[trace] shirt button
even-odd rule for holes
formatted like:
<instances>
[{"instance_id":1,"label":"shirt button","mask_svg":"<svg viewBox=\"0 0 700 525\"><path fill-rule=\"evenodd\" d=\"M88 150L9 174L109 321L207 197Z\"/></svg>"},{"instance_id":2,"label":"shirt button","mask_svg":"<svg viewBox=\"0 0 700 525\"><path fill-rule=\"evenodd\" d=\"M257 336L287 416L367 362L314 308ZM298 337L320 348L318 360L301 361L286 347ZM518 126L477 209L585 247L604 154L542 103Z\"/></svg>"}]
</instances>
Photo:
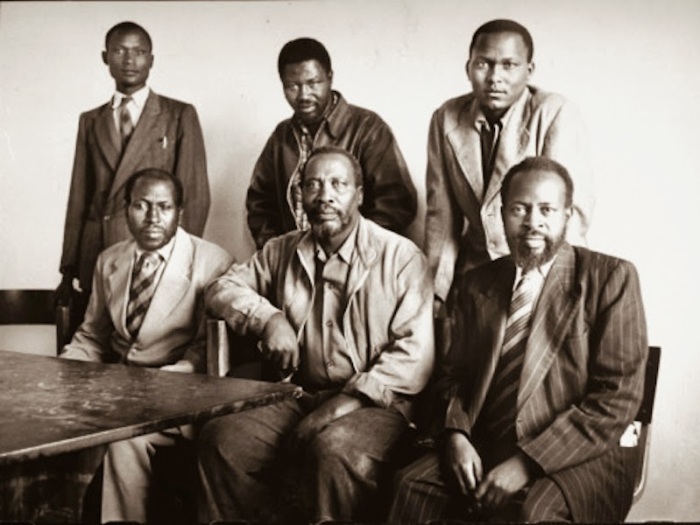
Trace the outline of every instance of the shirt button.
<instances>
[{"instance_id":1,"label":"shirt button","mask_svg":"<svg viewBox=\"0 0 700 525\"><path fill-rule=\"evenodd\" d=\"M332 368L334 366L334 362L330 361L329 360L326 364L327 368Z\"/></svg>"},{"instance_id":2,"label":"shirt button","mask_svg":"<svg viewBox=\"0 0 700 525\"><path fill-rule=\"evenodd\" d=\"M327 327L331 327L333 326L333 322L332 321L328 321L325 323Z\"/></svg>"}]
</instances>

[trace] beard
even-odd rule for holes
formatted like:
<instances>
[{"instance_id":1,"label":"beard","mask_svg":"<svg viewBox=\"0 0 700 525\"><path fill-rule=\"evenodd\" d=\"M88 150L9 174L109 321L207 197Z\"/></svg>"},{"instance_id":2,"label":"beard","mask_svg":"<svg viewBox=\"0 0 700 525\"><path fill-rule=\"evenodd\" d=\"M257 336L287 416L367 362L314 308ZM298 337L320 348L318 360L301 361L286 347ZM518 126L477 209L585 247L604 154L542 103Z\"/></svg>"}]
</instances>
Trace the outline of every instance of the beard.
<instances>
[{"instance_id":1,"label":"beard","mask_svg":"<svg viewBox=\"0 0 700 525\"><path fill-rule=\"evenodd\" d=\"M309 209L306 211L311 228L317 238L321 240L328 240L341 231L352 221L352 216L338 209L326 206L318 206ZM325 220L321 218L321 215L330 211L336 214L335 220Z\"/></svg>"},{"instance_id":2,"label":"beard","mask_svg":"<svg viewBox=\"0 0 700 525\"><path fill-rule=\"evenodd\" d=\"M528 231L519 234L514 240L510 247L513 259L517 266L521 267L524 274L543 265L552 260L559 250L562 245L565 241L566 230L564 229L558 237L543 236L545 245L541 252L536 252L527 244L524 237L532 233Z\"/></svg>"}]
</instances>

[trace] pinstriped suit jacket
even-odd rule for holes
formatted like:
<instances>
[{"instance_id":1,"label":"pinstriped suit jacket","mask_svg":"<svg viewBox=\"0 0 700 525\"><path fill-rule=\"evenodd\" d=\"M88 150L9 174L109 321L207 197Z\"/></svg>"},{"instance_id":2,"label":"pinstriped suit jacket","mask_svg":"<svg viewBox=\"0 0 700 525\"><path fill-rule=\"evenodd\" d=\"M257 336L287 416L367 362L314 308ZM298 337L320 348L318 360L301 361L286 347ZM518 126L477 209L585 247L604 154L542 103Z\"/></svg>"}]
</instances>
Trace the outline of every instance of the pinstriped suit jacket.
<instances>
[{"instance_id":1,"label":"pinstriped suit jacket","mask_svg":"<svg viewBox=\"0 0 700 525\"><path fill-rule=\"evenodd\" d=\"M633 487L633 470L628 462L635 461L637 450L618 447L619 438L637 413L642 395L647 348L646 326L637 272L631 263L585 249L564 244L548 275L534 311L519 388L516 426L517 446L558 483L566 497L575 519L585 521L622 520L630 508ZM511 257L505 257L469 272L459 295L458 335L446 359L446 373L443 385L448 401L445 426L469 434L478 416L493 376L500 351L515 272Z\"/></svg>"}]
</instances>

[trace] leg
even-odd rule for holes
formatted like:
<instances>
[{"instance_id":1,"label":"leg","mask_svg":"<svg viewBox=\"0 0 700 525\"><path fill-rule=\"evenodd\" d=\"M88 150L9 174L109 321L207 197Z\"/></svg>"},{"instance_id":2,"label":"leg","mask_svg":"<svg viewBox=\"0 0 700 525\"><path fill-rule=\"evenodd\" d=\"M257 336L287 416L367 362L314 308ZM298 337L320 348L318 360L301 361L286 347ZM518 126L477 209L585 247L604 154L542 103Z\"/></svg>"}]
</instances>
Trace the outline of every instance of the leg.
<instances>
[{"instance_id":1,"label":"leg","mask_svg":"<svg viewBox=\"0 0 700 525\"><path fill-rule=\"evenodd\" d=\"M374 518L370 513L383 503L379 495L379 487L382 481L388 481L395 445L406 434L408 426L404 417L397 411L373 407L359 409L331 423L309 445L309 463L307 474L311 480L314 510L312 515L313 521L334 520L361 521Z\"/></svg>"},{"instance_id":2,"label":"leg","mask_svg":"<svg viewBox=\"0 0 700 525\"><path fill-rule=\"evenodd\" d=\"M287 400L279 403L213 419L204 425L198 436L197 447L199 478L199 521L207 523L213 520L247 519L269 521L269 516L260 516L269 510L274 499L271 486L274 482L274 474L279 448L285 438L304 416L296 400Z\"/></svg>"},{"instance_id":3,"label":"leg","mask_svg":"<svg viewBox=\"0 0 700 525\"><path fill-rule=\"evenodd\" d=\"M392 525L417 524L446 518L454 502L450 492L443 478L438 455L435 451L431 451L397 473L395 477L394 492L387 522Z\"/></svg>"},{"instance_id":4,"label":"leg","mask_svg":"<svg viewBox=\"0 0 700 525\"><path fill-rule=\"evenodd\" d=\"M110 444L104 458L104 467L101 518L103 522L112 521L131 521L146 522L146 511L148 494L152 481L151 458L155 451L154 445L167 446L174 444L175 438L174 434L154 433Z\"/></svg>"},{"instance_id":5,"label":"leg","mask_svg":"<svg viewBox=\"0 0 700 525\"><path fill-rule=\"evenodd\" d=\"M572 515L564 496L558 485L550 478L545 477L536 480L528 491L521 509L519 521L532 522L572 522Z\"/></svg>"}]
</instances>

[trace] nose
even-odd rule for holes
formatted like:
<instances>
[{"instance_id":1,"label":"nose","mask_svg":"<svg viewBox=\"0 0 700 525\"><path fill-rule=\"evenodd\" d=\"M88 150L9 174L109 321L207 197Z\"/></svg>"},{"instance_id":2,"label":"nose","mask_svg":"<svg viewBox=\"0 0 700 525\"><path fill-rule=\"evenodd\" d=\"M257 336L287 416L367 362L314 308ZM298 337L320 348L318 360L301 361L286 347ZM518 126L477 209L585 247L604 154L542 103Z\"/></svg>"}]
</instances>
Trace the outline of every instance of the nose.
<instances>
[{"instance_id":1,"label":"nose","mask_svg":"<svg viewBox=\"0 0 700 525\"><path fill-rule=\"evenodd\" d=\"M156 206L150 206L147 208L146 215L146 220L150 223L154 223L158 221L159 217L159 213Z\"/></svg>"},{"instance_id":2,"label":"nose","mask_svg":"<svg viewBox=\"0 0 700 525\"><path fill-rule=\"evenodd\" d=\"M334 198L334 192L330 181L324 181L321 185L317 195L317 200L324 202L333 202Z\"/></svg>"},{"instance_id":3,"label":"nose","mask_svg":"<svg viewBox=\"0 0 700 525\"><path fill-rule=\"evenodd\" d=\"M544 216L543 215L538 208L533 206L533 207L529 209L525 216L524 221L524 225L530 227L536 227L541 226L542 222Z\"/></svg>"}]
</instances>

